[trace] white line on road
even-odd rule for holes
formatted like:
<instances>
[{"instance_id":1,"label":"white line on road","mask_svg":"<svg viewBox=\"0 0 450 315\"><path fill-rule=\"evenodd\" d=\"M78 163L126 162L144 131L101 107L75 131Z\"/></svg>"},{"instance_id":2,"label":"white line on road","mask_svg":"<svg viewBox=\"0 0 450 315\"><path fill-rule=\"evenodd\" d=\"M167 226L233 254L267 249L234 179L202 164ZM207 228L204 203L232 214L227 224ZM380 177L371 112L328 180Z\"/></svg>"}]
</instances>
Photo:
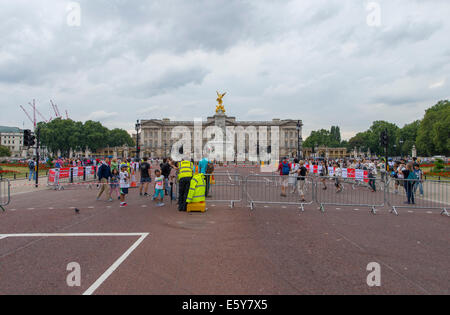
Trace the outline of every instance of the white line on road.
<instances>
[{"instance_id":1,"label":"white line on road","mask_svg":"<svg viewBox=\"0 0 450 315\"><path fill-rule=\"evenodd\" d=\"M143 241L150 233L27 233L25 234L0 234L0 240L8 238L31 237L96 237L119 236L141 236L127 251L106 270L95 282L95 283L84 292L83 295L92 295L108 278L131 254Z\"/></svg>"},{"instance_id":2,"label":"white line on road","mask_svg":"<svg viewBox=\"0 0 450 315\"><path fill-rule=\"evenodd\" d=\"M144 233L119 259L115 262L111 266L90 288L83 293L83 295L92 295L101 285L126 259L142 242L149 234L148 233Z\"/></svg>"}]
</instances>

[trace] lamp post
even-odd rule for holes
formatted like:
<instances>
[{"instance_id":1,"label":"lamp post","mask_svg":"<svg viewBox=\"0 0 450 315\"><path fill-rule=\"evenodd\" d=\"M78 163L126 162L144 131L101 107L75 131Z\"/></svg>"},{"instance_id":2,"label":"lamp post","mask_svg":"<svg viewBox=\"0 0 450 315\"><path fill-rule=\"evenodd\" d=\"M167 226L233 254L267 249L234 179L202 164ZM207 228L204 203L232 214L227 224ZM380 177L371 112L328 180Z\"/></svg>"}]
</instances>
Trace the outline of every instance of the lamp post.
<instances>
[{"instance_id":1,"label":"lamp post","mask_svg":"<svg viewBox=\"0 0 450 315\"><path fill-rule=\"evenodd\" d=\"M164 146L165 149L164 154L165 156L163 157L167 157L167 144L165 141Z\"/></svg>"},{"instance_id":2,"label":"lamp post","mask_svg":"<svg viewBox=\"0 0 450 315\"><path fill-rule=\"evenodd\" d=\"M140 155L140 146L139 142L140 142L139 132L141 128L141 124L139 120L137 120L137 122L135 126L136 130L136 160L139 161Z\"/></svg>"},{"instance_id":3,"label":"lamp post","mask_svg":"<svg viewBox=\"0 0 450 315\"><path fill-rule=\"evenodd\" d=\"M297 123L297 127L296 125L298 139L297 148L297 157L298 159L302 159L302 145L301 128L301 123L300 119Z\"/></svg>"}]
</instances>

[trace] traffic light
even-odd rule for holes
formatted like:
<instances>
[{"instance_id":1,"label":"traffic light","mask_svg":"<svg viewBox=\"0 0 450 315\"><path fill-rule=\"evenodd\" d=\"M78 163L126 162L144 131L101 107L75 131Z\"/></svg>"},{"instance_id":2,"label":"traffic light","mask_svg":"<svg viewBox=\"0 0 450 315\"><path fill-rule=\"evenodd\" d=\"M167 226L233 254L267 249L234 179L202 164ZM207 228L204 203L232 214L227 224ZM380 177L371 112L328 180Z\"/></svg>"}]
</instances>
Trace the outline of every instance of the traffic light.
<instances>
[{"instance_id":1,"label":"traffic light","mask_svg":"<svg viewBox=\"0 0 450 315\"><path fill-rule=\"evenodd\" d=\"M23 145L27 147L30 147L35 145L35 136L32 135L31 130L24 130L24 134Z\"/></svg>"}]
</instances>

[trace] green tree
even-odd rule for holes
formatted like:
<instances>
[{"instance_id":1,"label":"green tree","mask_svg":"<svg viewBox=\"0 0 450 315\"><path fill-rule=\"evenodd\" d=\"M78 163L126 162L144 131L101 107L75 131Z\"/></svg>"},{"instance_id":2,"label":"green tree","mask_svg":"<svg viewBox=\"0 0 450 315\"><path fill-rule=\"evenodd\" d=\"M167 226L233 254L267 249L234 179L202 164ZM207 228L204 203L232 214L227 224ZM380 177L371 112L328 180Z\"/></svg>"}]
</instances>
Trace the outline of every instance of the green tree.
<instances>
[{"instance_id":1,"label":"green tree","mask_svg":"<svg viewBox=\"0 0 450 315\"><path fill-rule=\"evenodd\" d=\"M316 131L312 131L310 135L304 142L303 146L306 147L311 148L314 146L338 147L342 145L340 130L339 126L332 126L330 130L321 129Z\"/></svg>"},{"instance_id":2,"label":"green tree","mask_svg":"<svg viewBox=\"0 0 450 315\"><path fill-rule=\"evenodd\" d=\"M117 128L110 131L109 130L108 139L108 145L111 147L117 147L126 145L127 146L134 146L135 144L134 140L131 137L128 132L122 129L117 129Z\"/></svg>"},{"instance_id":3,"label":"green tree","mask_svg":"<svg viewBox=\"0 0 450 315\"><path fill-rule=\"evenodd\" d=\"M417 136L421 121L420 120L416 120L416 121L406 125L398 131L397 136L398 143L397 144L398 149L399 148L401 156L402 155L407 155L411 154L413 146L415 145Z\"/></svg>"},{"instance_id":4,"label":"green tree","mask_svg":"<svg viewBox=\"0 0 450 315\"><path fill-rule=\"evenodd\" d=\"M0 157L9 157L11 156L11 152L9 148L4 146L1 146L0 144Z\"/></svg>"},{"instance_id":5,"label":"green tree","mask_svg":"<svg viewBox=\"0 0 450 315\"><path fill-rule=\"evenodd\" d=\"M431 156L441 154L446 155L450 155L450 102L446 100L444 101L440 101L435 105L427 110L423 119L420 124L417 134L417 139L416 141L419 154Z\"/></svg>"}]
</instances>

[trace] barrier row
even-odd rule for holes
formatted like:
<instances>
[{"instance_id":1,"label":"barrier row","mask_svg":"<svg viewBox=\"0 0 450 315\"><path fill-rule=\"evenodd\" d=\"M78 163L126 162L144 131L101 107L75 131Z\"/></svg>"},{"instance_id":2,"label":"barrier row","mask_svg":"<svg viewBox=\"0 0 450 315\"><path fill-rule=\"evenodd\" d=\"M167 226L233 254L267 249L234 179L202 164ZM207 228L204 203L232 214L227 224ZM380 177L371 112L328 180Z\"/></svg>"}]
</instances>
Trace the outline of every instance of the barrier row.
<instances>
[{"instance_id":1,"label":"barrier row","mask_svg":"<svg viewBox=\"0 0 450 315\"><path fill-rule=\"evenodd\" d=\"M0 210L1 208L4 212L5 210L3 207L8 205L10 202L10 181L5 179L1 180L0 181Z\"/></svg>"},{"instance_id":2,"label":"barrier row","mask_svg":"<svg viewBox=\"0 0 450 315\"><path fill-rule=\"evenodd\" d=\"M55 190L59 190L64 189L64 184L69 184L84 183L95 180L97 176L96 173L96 168L93 166L85 166L83 167L71 167L55 169L50 169L48 173L48 178L47 185L54 188Z\"/></svg>"},{"instance_id":3,"label":"barrier row","mask_svg":"<svg viewBox=\"0 0 450 315\"><path fill-rule=\"evenodd\" d=\"M442 215L449 215L447 209L449 205L450 181L418 180L399 179L391 178L387 181L373 178L365 178L364 174L358 178L347 178L331 176L323 177L311 174L305 177L282 176L267 174L254 174L244 177L238 173L224 172L217 172L207 177L208 194L207 201L217 203L228 203L232 208L238 203L245 203L253 210L259 205L291 205L298 206L303 212L305 205L316 203L324 213L326 206L341 206L368 207L372 213L376 214L378 208L388 206L394 214L398 215L398 209L405 208L440 210ZM96 173L93 167L75 167L49 171L49 185L60 190L63 184L87 184L96 178ZM178 186L174 185L172 194L177 198L178 192Z\"/></svg>"}]
</instances>

